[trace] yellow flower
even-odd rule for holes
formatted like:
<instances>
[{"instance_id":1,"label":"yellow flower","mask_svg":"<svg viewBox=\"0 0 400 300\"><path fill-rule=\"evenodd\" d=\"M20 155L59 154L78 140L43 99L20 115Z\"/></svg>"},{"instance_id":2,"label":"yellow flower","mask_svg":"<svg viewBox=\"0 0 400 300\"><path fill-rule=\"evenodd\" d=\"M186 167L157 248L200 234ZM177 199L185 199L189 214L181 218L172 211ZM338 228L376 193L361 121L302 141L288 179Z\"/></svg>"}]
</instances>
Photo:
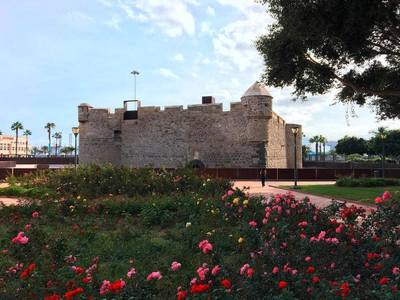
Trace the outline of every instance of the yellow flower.
<instances>
[{"instance_id":1,"label":"yellow flower","mask_svg":"<svg viewBox=\"0 0 400 300\"><path fill-rule=\"evenodd\" d=\"M248 203L248 200L244 200L243 203L245 205L249 204Z\"/></svg>"},{"instance_id":2,"label":"yellow flower","mask_svg":"<svg viewBox=\"0 0 400 300\"><path fill-rule=\"evenodd\" d=\"M241 236L238 240L238 243L242 243L243 242L243 238Z\"/></svg>"},{"instance_id":3,"label":"yellow flower","mask_svg":"<svg viewBox=\"0 0 400 300\"><path fill-rule=\"evenodd\" d=\"M83 202L86 202L88 200L84 199L83 198Z\"/></svg>"},{"instance_id":4,"label":"yellow flower","mask_svg":"<svg viewBox=\"0 0 400 300\"><path fill-rule=\"evenodd\" d=\"M186 225L186 227L190 227L191 226L191 222L187 222Z\"/></svg>"},{"instance_id":5,"label":"yellow flower","mask_svg":"<svg viewBox=\"0 0 400 300\"><path fill-rule=\"evenodd\" d=\"M234 198L233 203L236 204L239 202L239 198Z\"/></svg>"},{"instance_id":6,"label":"yellow flower","mask_svg":"<svg viewBox=\"0 0 400 300\"><path fill-rule=\"evenodd\" d=\"M211 236L213 234L210 232L206 232L208 233L206 234Z\"/></svg>"},{"instance_id":7,"label":"yellow flower","mask_svg":"<svg viewBox=\"0 0 400 300\"><path fill-rule=\"evenodd\" d=\"M213 233L215 233L215 230L212 230Z\"/></svg>"},{"instance_id":8,"label":"yellow flower","mask_svg":"<svg viewBox=\"0 0 400 300\"><path fill-rule=\"evenodd\" d=\"M207 182L210 182L210 179L207 179Z\"/></svg>"},{"instance_id":9,"label":"yellow flower","mask_svg":"<svg viewBox=\"0 0 400 300\"><path fill-rule=\"evenodd\" d=\"M77 199L80 199L81 198L79 194L77 197Z\"/></svg>"},{"instance_id":10,"label":"yellow flower","mask_svg":"<svg viewBox=\"0 0 400 300\"><path fill-rule=\"evenodd\" d=\"M213 210L211 210L211 213L214 214L216 212Z\"/></svg>"},{"instance_id":11,"label":"yellow flower","mask_svg":"<svg viewBox=\"0 0 400 300\"><path fill-rule=\"evenodd\" d=\"M229 237L233 237L233 234L230 234Z\"/></svg>"}]
</instances>

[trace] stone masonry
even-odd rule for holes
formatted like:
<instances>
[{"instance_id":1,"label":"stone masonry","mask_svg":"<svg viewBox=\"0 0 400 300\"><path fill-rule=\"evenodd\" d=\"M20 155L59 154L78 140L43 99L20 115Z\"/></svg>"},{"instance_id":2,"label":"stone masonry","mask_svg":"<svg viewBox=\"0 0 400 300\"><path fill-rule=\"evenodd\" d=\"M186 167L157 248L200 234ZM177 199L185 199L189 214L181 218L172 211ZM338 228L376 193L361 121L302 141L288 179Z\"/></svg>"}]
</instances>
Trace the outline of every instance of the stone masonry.
<instances>
[{"instance_id":1,"label":"stone masonry","mask_svg":"<svg viewBox=\"0 0 400 300\"><path fill-rule=\"evenodd\" d=\"M124 101L124 108L115 108L115 113L111 114L109 109L94 108L85 102L78 106L80 161L86 164L91 162L106 163L136 167L162 167L173 168L190 162L196 167L217 168L294 168L294 135L291 129L299 126L296 142L297 146L297 167L302 168L301 143L302 137L301 124L288 124L272 110L272 97L260 83L256 82L248 89L239 102L230 103L230 111L223 111L222 104L216 104L213 97L204 97L201 105L188 105L187 110L180 106L166 106L163 111L158 107L142 107L140 101L134 100ZM129 102L136 104L136 109L128 110Z\"/></svg>"}]
</instances>

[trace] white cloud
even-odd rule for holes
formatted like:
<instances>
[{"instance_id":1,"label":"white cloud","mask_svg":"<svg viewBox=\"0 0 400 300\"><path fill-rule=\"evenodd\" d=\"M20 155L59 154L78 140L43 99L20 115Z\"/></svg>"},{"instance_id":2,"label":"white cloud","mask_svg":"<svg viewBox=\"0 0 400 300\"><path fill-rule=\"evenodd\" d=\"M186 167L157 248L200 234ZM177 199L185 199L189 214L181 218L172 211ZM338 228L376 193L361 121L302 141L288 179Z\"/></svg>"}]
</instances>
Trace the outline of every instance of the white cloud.
<instances>
[{"instance_id":1,"label":"white cloud","mask_svg":"<svg viewBox=\"0 0 400 300\"><path fill-rule=\"evenodd\" d=\"M251 14L255 12L263 12L265 16L265 8L259 3L255 3L254 1L242 0L234 0L236 1L228 0L217 0L217 2L224 6L231 6L237 10L238 11L244 14Z\"/></svg>"},{"instance_id":2,"label":"white cloud","mask_svg":"<svg viewBox=\"0 0 400 300\"><path fill-rule=\"evenodd\" d=\"M128 16L129 18L134 19L136 18L134 11L126 4L119 0L118 1L118 6L123 9Z\"/></svg>"},{"instance_id":3,"label":"white cloud","mask_svg":"<svg viewBox=\"0 0 400 300\"><path fill-rule=\"evenodd\" d=\"M186 3L191 4L197 6L199 6L201 4L195 0L185 0Z\"/></svg>"},{"instance_id":4,"label":"white cloud","mask_svg":"<svg viewBox=\"0 0 400 300\"><path fill-rule=\"evenodd\" d=\"M254 16L254 17L242 20L239 20L228 25L221 30L213 39L214 50L215 54L219 59L231 61L239 67L240 71L244 71L245 69L250 67L261 66L261 60L254 46L254 42L257 37L262 34L264 30L259 24L260 16Z\"/></svg>"},{"instance_id":5,"label":"white cloud","mask_svg":"<svg viewBox=\"0 0 400 300\"><path fill-rule=\"evenodd\" d=\"M194 77L198 77L199 69L199 67L195 66L193 66L191 71L190 74Z\"/></svg>"},{"instance_id":6,"label":"white cloud","mask_svg":"<svg viewBox=\"0 0 400 300\"><path fill-rule=\"evenodd\" d=\"M179 53L174 56L174 60L179 61L185 61L184 56L180 53Z\"/></svg>"},{"instance_id":7,"label":"white cloud","mask_svg":"<svg viewBox=\"0 0 400 300\"><path fill-rule=\"evenodd\" d=\"M175 74L170 70L164 68L160 68L157 72L163 76L166 77L174 78L176 79L180 79L180 77Z\"/></svg>"},{"instance_id":8,"label":"white cloud","mask_svg":"<svg viewBox=\"0 0 400 300\"><path fill-rule=\"evenodd\" d=\"M87 25L93 21L95 20L91 17L90 17L84 13L78 11L74 11L69 13L68 13L63 16L62 19L65 23L76 26L83 26Z\"/></svg>"},{"instance_id":9,"label":"white cloud","mask_svg":"<svg viewBox=\"0 0 400 300\"><path fill-rule=\"evenodd\" d=\"M232 97L231 93L227 90L218 90L213 94L215 94L215 98L218 99L226 100L231 101L229 100L233 98Z\"/></svg>"},{"instance_id":10,"label":"white cloud","mask_svg":"<svg viewBox=\"0 0 400 300\"><path fill-rule=\"evenodd\" d=\"M207 13L210 15L214 16L215 14L215 12L213 8L209 6L207 8Z\"/></svg>"},{"instance_id":11,"label":"white cloud","mask_svg":"<svg viewBox=\"0 0 400 300\"><path fill-rule=\"evenodd\" d=\"M117 29L115 30L120 30L119 24L122 22L121 18L118 14L114 14L112 18L107 21L103 22L105 24L110 27Z\"/></svg>"},{"instance_id":12,"label":"white cloud","mask_svg":"<svg viewBox=\"0 0 400 300\"><path fill-rule=\"evenodd\" d=\"M211 36L215 33L215 30L212 28L210 23L203 22L202 24L201 22L201 31L202 33L206 33Z\"/></svg>"},{"instance_id":13,"label":"white cloud","mask_svg":"<svg viewBox=\"0 0 400 300\"><path fill-rule=\"evenodd\" d=\"M180 36L185 32L190 35L194 35L195 31L194 18L185 3L197 5L197 1L192 1L174 0L173 6L171 3L159 0L138 0L129 4L125 3L121 0L119 0L119 7L123 9L129 18L140 21L148 26L147 30L153 33L160 30L169 36L174 37Z\"/></svg>"},{"instance_id":14,"label":"white cloud","mask_svg":"<svg viewBox=\"0 0 400 300\"><path fill-rule=\"evenodd\" d=\"M231 80L231 84L235 87L240 87L241 85L240 81L236 78L232 78Z\"/></svg>"},{"instance_id":15,"label":"white cloud","mask_svg":"<svg viewBox=\"0 0 400 300\"><path fill-rule=\"evenodd\" d=\"M269 17L265 11L265 8L260 4L245 0L238 0L234 1L228 0L217 0L218 3L225 6L230 6L237 11L238 17L236 21L229 24L222 28L214 37L213 42L215 55L218 59L231 61L238 66L240 71L243 71L249 68L257 68L261 69L262 63L257 51L254 46L254 42L256 38L266 32L265 28L274 21Z\"/></svg>"},{"instance_id":16,"label":"white cloud","mask_svg":"<svg viewBox=\"0 0 400 300\"><path fill-rule=\"evenodd\" d=\"M105 6L110 7L114 5L110 2L105 0L98 0L99 2L100 3L104 5Z\"/></svg>"}]
</instances>

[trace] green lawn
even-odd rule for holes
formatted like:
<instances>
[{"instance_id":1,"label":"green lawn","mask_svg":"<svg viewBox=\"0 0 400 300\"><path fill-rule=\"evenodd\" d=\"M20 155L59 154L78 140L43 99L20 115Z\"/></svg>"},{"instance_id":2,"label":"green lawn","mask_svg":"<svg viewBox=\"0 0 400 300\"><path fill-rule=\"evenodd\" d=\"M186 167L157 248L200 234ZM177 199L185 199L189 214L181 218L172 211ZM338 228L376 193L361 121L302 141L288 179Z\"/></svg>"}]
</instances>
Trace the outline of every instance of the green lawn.
<instances>
[{"instance_id":1,"label":"green lawn","mask_svg":"<svg viewBox=\"0 0 400 300\"><path fill-rule=\"evenodd\" d=\"M336 199L350 200L363 202L366 203L374 203L375 198L381 196L383 192L387 190L394 196L396 192L400 191L400 186L376 187L339 187L334 184L328 185L299 185L301 188L301 192L329 197ZM282 188L289 188L292 186L279 186Z\"/></svg>"}]
</instances>

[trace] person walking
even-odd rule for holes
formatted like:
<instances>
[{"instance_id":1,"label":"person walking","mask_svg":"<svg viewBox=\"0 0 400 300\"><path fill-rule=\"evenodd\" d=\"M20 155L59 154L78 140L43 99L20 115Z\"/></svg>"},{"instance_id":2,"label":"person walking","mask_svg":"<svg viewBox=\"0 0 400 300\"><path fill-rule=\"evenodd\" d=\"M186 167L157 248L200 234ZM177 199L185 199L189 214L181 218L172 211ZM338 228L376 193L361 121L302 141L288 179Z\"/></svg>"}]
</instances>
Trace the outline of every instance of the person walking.
<instances>
[{"instance_id":1,"label":"person walking","mask_svg":"<svg viewBox=\"0 0 400 300\"><path fill-rule=\"evenodd\" d=\"M263 187L265 186L265 182L267 174L267 172L266 168L264 168L260 171L260 175L262 186Z\"/></svg>"}]
</instances>

